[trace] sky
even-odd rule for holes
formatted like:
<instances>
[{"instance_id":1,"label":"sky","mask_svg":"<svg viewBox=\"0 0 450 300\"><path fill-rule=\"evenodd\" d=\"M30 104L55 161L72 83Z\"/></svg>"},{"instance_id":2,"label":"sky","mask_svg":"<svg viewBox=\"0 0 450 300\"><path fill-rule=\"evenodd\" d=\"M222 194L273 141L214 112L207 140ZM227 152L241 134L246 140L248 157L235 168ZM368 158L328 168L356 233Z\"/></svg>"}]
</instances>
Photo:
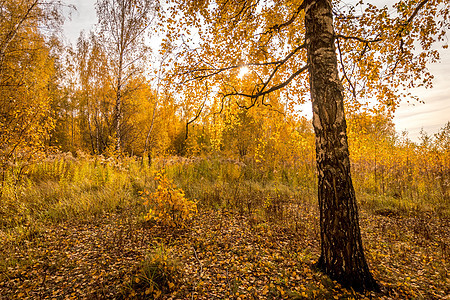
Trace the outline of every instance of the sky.
<instances>
[{"instance_id":1,"label":"sky","mask_svg":"<svg viewBox=\"0 0 450 300\"><path fill-rule=\"evenodd\" d=\"M410 90L411 93L419 97L425 104L412 101L410 104L406 103L401 104L396 113L394 120L397 132L407 131L410 139L417 142L422 129L429 134L437 133L446 123L450 121L450 49L441 49L441 63L429 65L429 69L435 78L433 88L429 89L418 89ZM81 30L89 31L96 22L95 0L66 0L66 3L75 5L78 9L72 15L71 20L68 20L64 26L64 33L69 42L75 44ZM311 103L302 106L306 116L311 118ZM383 0L372 1L374 4L378 2L382 5L387 2Z\"/></svg>"}]
</instances>

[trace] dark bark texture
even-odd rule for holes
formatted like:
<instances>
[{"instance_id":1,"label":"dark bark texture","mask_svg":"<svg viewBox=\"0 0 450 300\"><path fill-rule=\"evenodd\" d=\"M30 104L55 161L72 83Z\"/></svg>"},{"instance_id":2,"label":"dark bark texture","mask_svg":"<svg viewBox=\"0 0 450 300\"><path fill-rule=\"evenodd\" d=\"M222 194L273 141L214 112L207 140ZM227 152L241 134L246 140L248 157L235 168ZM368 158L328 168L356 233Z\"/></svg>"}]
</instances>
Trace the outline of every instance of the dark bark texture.
<instances>
[{"instance_id":1,"label":"dark bark texture","mask_svg":"<svg viewBox=\"0 0 450 300\"><path fill-rule=\"evenodd\" d=\"M306 0L305 16L306 36L311 95L313 106L313 122L316 138L316 156L318 172L318 195L320 210L321 255L317 263L317 267L331 278L347 287L351 287L358 291L365 290L378 290L378 285L370 273L363 250L358 218L358 213L355 194L351 178L343 99L343 87L338 75L331 1L327 0Z\"/></svg>"}]
</instances>

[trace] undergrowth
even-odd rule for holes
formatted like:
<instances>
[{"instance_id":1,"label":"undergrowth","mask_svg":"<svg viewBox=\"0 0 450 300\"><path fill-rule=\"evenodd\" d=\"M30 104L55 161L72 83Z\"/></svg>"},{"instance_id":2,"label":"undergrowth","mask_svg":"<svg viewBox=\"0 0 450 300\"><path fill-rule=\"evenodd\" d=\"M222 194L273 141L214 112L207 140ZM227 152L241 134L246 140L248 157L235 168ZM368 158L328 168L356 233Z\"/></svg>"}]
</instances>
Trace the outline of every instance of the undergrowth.
<instances>
[{"instance_id":1,"label":"undergrowth","mask_svg":"<svg viewBox=\"0 0 450 300\"><path fill-rule=\"evenodd\" d=\"M132 158L117 159L79 155L75 158L65 154L48 158L40 163L21 167L21 171L11 169L2 182L0 214L0 237L2 247L0 274L6 274L0 282L0 290L14 291L16 276L22 276L24 270L41 269L45 272L61 272L48 279L56 285L79 268L65 253L70 250L73 256L82 256L78 249L84 247L88 255L79 258L87 272L93 272L92 279L108 280L115 292L108 291L103 282L90 282L91 290L74 291L83 297L112 298L119 294L126 298L159 298L179 292L183 296L202 295L207 298L212 288L222 296L238 298L241 293L276 298L327 298L343 291L310 269L310 265L317 258L319 233L315 173L300 167L269 168L250 162L219 158L154 158L151 165L144 161ZM374 262L374 274L384 285L396 287L396 294L387 294L397 299L425 291L419 280L446 280L449 271L445 268L449 250L448 236L445 231L450 209L445 201L374 192L355 180L355 187L361 210L361 224L369 261ZM443 295L447 291L438 284L428 295ZM112 277L99 274L97 268L106 268ZM72 234L72 240L54 241L48 238L57 239ZM241 274L241 269L250 272L254 277L248 278ZM406 289L397 287L396 277L400 278ZM347 298L360 297L349 291L344 291ZM279 270L278 265L287 262L292 263ZM420 270L417 278L411 277L415 270ZM44 285L39 293L43 296L47 290ZM42 249L42 254L33 254L36 249ZM258 259L255 251L267 261ZM66 293L61 289L59 296L64 297ZM118 286L114 278L122 278ZM116 265L109 264L111 259L116 260ZM264 278L263 282L256 282L257 278Z\"/></svg>"},{"instance_id":2,"label":"undergrowth","mask_svg":"<svg viewBox=\"0 0 450 300\"><path fill-rule=\"evenodd\" d=\"M155 299L159 298L162 293L170 293L177 289L181 281L182 275L180 264L173 256L172 250L161 243L153 251L148 253L145 257L135 269L126 286L125 292L126 296L135 297L140 294L149 298L153 297Z\"/></svg>"},{"instance_id":3,"label":"undergrowth","mask_svg":"<svg viewBox=\"0 0 450 300\"><path fill-rule=\"evenodd\" d=\"M4 235L5 230L37 223L58 222L71 219L82 220L98 216L108 212L127 210L143 213L149 208L143 205L142 193L154 193L158 191L158 182L154 176L162 170L165 180L173 181L173 192L178 188L187 201L196 200L199 208L230 209L242 214L263 214L268 218L281 219L292 204L302 202L316 205L316 185L314 172L301 166L269 168L254 163L221 158L192 158L174 157L154 159L150 166L144 161L132 158L119 159L90 156L79 153L77 159L67 153L50 157L43 161L32 165L12 168L4 177L1 187L0 226ZM443 216L450 215L449 204L438 199L425 199L414 197L375 193L357 181L355 185L360 205L375 212L387 210L395 214L407 214L421 212L433 212ZM164 208L164 198L160 204Z\"/></svg>"},{"instance_id":4,"label":"undergrowth","mask_svg":"<svg viewBox=\"0 0 450 300\"><path fill-rule=\"evenodd\" d=\"M77 159L67 155L62 155L49 158L41 162L25 167L26 171L22 173L21 177L14 176L14 172L9 172L3 181L1 197L2 205L0 209L0 228L4 230L36 223L53 223L72 219L85 220L112 211L136 209L140 207L140 201L138 197L138 192L154 184L150 174L152 170L147 166L138 164L134 159L126 159L121 161L99 157L82 157Z\"/></svg>"}]
</instances>

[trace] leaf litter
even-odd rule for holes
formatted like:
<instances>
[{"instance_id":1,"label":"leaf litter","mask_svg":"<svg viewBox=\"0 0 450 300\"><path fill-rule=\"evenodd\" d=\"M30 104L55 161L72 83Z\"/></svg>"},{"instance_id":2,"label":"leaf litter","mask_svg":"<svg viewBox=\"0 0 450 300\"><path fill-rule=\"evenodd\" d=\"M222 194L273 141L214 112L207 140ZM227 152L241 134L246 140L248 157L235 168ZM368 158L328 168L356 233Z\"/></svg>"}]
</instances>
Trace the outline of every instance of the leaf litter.
<instances>
[{"instance_id":1,"label":"leaf litter","mask_svg":"<svg viewBox=\"0 0 450 300\"><path fill-rule=\"evenodd\" d=\"M343 288L314 269L314 262L319 257L318 212L312 208L303 207L296 215L296 222L287 219L268 221L256 214L240 214L226 210L202 210L186 229L176 229L143 221L142 218L121 213L104 215L89 221L77 222L71 221L45 226L40 232L26 239L14 242L8 241L1 242L0 289L0 299L246 299L449 299L450 290L449 267L450 223L448 219L431 216L381 216L365 210L361 212L361 224L365 249L372 272L382 286L382 293L368 292L362 294ZM159 248L163 249L159 268L167 267L169 260L173 273L165 273L165 287L154 284L143 276L143 262ZM151 269L150 276L154 276L156 269Z\"/></svg>"}]
</instances>

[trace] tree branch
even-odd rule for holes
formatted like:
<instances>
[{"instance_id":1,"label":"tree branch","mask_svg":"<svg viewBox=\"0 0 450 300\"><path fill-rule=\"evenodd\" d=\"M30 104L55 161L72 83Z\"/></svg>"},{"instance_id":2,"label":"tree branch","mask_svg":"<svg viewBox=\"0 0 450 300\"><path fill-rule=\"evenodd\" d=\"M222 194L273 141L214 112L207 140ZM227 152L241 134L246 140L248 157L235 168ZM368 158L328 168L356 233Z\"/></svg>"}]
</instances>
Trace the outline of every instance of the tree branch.
<instances>
[{"instance_id":1,"label":"tree branch","mask_svg":"<svg viewBox=\"0 0 450 300\"><path fill-rule=\"evenodd\" d=\"M261 97L283 88L289 84L293 79L303 72L307 70L308 66L309 65L305 65L305 66L299 69L283 82L270 88L270 89L264 91L263 89L262 89L255 94L250 94L238 92L237 91L230 93L225 94L221 94L224 98L232 96L240 96L249 98L254 99ZM254 106L254 103L250 106L250 107Z\"/></svg>"},{"instance_id":2,"label":"tree branch","mask_svg":"<svg viewBox=\"0 0 450 300\"><path fill-rule=\"evenodd\" d=\"M283 23L274 25L274 26L269 27L269 29L265 32L261 34L264 35L269 34L275 31L279 32L283 27L286 27L292 24L296 19L301 11L306 7L306 2L308 1L303 1L298 7L293 14L289 20Z\"/></svg>"},{"instance_id":3,"label":"tree branch","mask_svg":"<svg viewBox=\"0 0 450 300\"><path fill-rule=\"evenodd\" d=\"M349 84L354 98L356 99L356 90L354 86L348 76L346 72L346 69L343 62L343 58L342 52L340 46L339 39L337 39L337 47L339 55L339 59L343 74L345 78Z\"/></svg>"},{"instance_id":4,"label":"tree branch","mask_svg":"<svg viewBox=\"0 0 450 300\"><path fill-rule=\"evenodd\" d=\"M371 43L378 42L382 40L381 38L376 38L372 40L369 40L354 36L345 36L343 35L339 34L335 36L337 38L341 38L345 40L353 39L366 44Z\"/></svg>"},{"instance_id":5,"label":"tree branch","mask_svg":"<svg viewBox=\"0 0 450 300\"><path fill-rule=\"evenodd\" d=\"M297 47L284 58L284 59L276 61L266 62L259 62L243 64L234 65L226 67L220 68L210 67L212 68L201 68L185 71L179 75L187 75L193 73L212 72L208 74L203 74L197 75L181 83L189 82L195 80L202 80L217 75L222 72L243 67L260 66L265 66L276 65L276 69L277 69L286 62L300 50L306 47L306 42Z\"/></svg>"},{"instance_id":6,"label":"tree branch","mask_svg":"<svg viewBox=\"0 0 450 300\"><path fill-rule=\"evenodd\" d=\"M415 9L411 16L410 16L406 22L406 23L403 24L403 28L410 24L412 21L416 16L420 10L429 0L422 0Z\"/></svg>"},{"instance_id":7,"label":"tree branch","mask_svg":"<svg viewBox=\"0 0 450 300\"><path fill-rule=\"evenodd\" d=\"M417 6L414 10L410 17L409 17L405 23L403 23L397 35L398 38L400 38L400 52L399 56L404 53L404 49L403 48L404 42L403 37L402 35L405 29L413 20L417 15L421 9L426 5L429 0L422 0ZM399 63L399 59L398 57L394 66L391 70L391 73L394 73Z\"/></svg>"},{"instance_id":8,"label":"tree branch","mask_svg":"<svg viewBox=\"0 0 450 300\"><path fill-rule=\"evenodd\" d=\"M197 111L195 116L191 120L187 120L185 130L186 128L185 135L185 140L189 139L188 138L188 129L189 125L197 120L201 114L205 106L206 102L207 101L209 92L208 91L208 85L205 81L206 91L205 99L202 104Z\"/></svg>"}]
</instances>

